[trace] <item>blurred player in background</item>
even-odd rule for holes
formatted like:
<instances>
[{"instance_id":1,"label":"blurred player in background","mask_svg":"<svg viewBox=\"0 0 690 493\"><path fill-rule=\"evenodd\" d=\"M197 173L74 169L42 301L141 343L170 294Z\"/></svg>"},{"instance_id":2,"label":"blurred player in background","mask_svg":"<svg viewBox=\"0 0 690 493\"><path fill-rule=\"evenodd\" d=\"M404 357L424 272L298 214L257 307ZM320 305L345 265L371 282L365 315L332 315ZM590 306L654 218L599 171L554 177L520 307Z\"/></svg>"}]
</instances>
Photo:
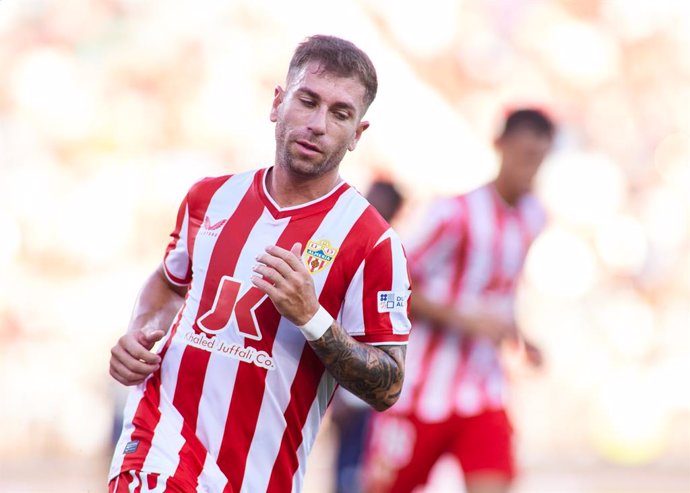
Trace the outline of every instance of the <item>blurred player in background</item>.
<instances>
[{"instance_id":1,"label":"blurred player in background","mask_svg":"<svg viewBox=\"0 0 690 493\"><path fill-rule=\"evenodd\" d=\"M275 166L229 176L205 179L192 186L178 211L176 227L161 266L147 280L137 300L128 331L111 350L110 374L124 385L134 385L125 408L123 429L109 472L110 492L300 492L308 455L337 383L378 410L389 408L398 398L403 381L405 349L410 326L406 311L410 285L401 242L375 209L339 176L339 165L346 152L354 150L368 123L362 119L377 90L376 72L369 58L350 42L329 36L314 36L299 45L289 65L285 88L276 86L270 116L275 125ZM152 353L152 345L160 339L160 349ZM396 302L381 306L381 297Z\"/></svg>"},{"instance_id":2,"label":"blurred player in background","mask_svg":"<svg viewBox=\"0 0 690 493\"><path fill-rule=\"evenodd\" d=\"M431 469L442 454L451 454L461 463L468 493L505 493L515 474L512 446L512 427L505 410L505 379L499 358L499 346L506 341L521 344L530 363L541 364L541 352L517 328L514 316L515 291L529 246L545 224L545 214L530 191L534 177L552 145L555 129L551 120L540 110L522 109L509 113L495 145L500 157L500 169L494 181L464 195L440 200L433 205L415 242L407 244L414 289L411 304L413 327L408 358L408 374L399 403L389 412L373 417L367 452L366 476L369 493L406 493L426 483Z\"/></svg>"},{"instance_id":3,"label":"blurred player in background","mask_svg":"<svg viewBox=\"0 0 690 493\"><path fill-rule=\"evenodd\" d=\"M336 493L358 493L362 492L361 479L361 460L365 441L366 429L371 409L364 402L345 389L341 388L336 391L331 407L331 420L337 430L338 440L336 455ZM372 182L365 197L376 209L387 222L392 223L403 204L403 196L392 182L382 179L378 179Z\"/></svg>"}]
</instances>

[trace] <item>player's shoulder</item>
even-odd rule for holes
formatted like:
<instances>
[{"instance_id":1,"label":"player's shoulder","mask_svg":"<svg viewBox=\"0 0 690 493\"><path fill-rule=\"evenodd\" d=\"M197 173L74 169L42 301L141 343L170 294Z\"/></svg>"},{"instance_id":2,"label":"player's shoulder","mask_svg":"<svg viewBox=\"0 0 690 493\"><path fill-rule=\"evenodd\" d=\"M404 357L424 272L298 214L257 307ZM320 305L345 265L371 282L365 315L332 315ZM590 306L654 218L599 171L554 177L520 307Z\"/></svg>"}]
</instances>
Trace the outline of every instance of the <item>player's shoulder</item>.
<instances>
[{"instance_id":1,"label":"player's shoulder","mask_svg":"<svg viewBox=\"0 0 690 493\"><path fill-rule=\"evenodd\" d=\"M461 201L486 200L490 200L494 192L492 183L485 183L485 184L475 187L463 193L456 196L456 200Z\"/></svg>"},{"instance_id":2,"label":"player's shoulder","mask_svg":"<svg viewBox=\"0 0 690 493\"><path fill-rule=\"evenodd\" d=\"M537 196L532 193L526 193L520 200L520 208L524 210L533 211L544 213L545 209L542 203Z\"/></svg>"},{"instance_id":3,"label":"player's shoulder","mask_svg":"<svg viewBox=\"0 0 690 493\"><path fill-rule=\"evenodd\" d=\"M387 240L394 244L402 243L397 234L387 221L383 218L376 208L354 187L350 188L343 197L347 200L341 205L350 210L354 210L361 211L357 220L354 222L349 234L356 239L360 256L365 257L380 243Z\"/></svg>"},{"instance_id":4,"label":"player's shoulder","mask_svg":"<svg viewBox=\"0 0 690 493\"><path fill-rule=\"evenodd\" d=\"M441 223L454 224L464 219L466 208L466 204L468 197L471 192L459 194L439 196L429 202L426 208L427 210L424 221L431 224Z\"/></svg>"},{"instance_id":5,"label":"player's shoulder","mask_svg":"<svg viewBox=\"0 0 690 493\"><path fill-rule=\"evenodd\" d=\"M369 201L357 190L353 187L349 187L351 188L346 192L345 197L348 203L342 205L351 210L361 210L358 220L354 223L353 232L362 237L373 238L377 239L384 233L391 228L389 224Z\"/></svg>"},{"instance_id":6,"label":"player's shoulder","mask_svg":"<svg viewBox=\"0 0 690 493\"><path fill-rule=\"evenodd\" d=\"M189 198L192 199L199 196L204 197L214 193L224 186L231 186L234 184L238 186L242 186L247 183L252 181L259 169L251 170L237 173L212 176L208 176L200 179L191 186L188 193Z\"/></svg>"},{"instance_id":7,"label":"player's shoulder","mask_svg":"<svg viewBox=\"0 0 690 493\"><path fill-rule=\"evenodd\" d=\"M545 208L540 200L534 194L530 193L522 197L519 205L520 213L533 225L534 229L538 231L544 228L547 222L547 213Z\"/></svg>"},{"instance_id":8,"label":"player's shoulder","mask_svg":"<svg viewBox=\"0 0 690 493\"><path fill-rule=\"evenodd\" d=\"M225 182L233 176L232 174L226 174L228 175L210 176L204 177L195 182L190 188L190 193L202 191L209 188L216 188L220 185Z\"/></svg>"}]
</instances>

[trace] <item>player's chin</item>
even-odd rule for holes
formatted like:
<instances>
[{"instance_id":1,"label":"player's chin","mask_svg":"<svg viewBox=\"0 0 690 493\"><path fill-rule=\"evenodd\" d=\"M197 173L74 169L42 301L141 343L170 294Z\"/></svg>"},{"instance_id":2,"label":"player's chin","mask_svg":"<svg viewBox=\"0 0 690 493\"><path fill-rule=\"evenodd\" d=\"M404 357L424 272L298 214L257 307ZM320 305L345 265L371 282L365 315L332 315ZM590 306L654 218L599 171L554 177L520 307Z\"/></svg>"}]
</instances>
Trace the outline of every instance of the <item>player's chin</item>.
<instances>
[{"instance_id":1,"label":"player's chin","mask_svg":"<svg viewBox=\"0 0 690 493\"><path fill-rule=\"evenodd\" d=\"M296 160L291 168L292 172L298 175L306 178L311 177L316 177L322 175L324 172L324 167L322 162L309 161L303 160Z\"/></svg>"}]
</instances>

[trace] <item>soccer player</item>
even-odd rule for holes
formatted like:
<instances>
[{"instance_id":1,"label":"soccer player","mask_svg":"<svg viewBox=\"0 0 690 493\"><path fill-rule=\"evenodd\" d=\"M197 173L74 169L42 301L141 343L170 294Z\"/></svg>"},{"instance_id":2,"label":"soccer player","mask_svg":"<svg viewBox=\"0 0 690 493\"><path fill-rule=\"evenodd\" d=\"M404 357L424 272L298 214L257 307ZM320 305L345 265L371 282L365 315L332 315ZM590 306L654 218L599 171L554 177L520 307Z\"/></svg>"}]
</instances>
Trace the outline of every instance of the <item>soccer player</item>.
<instances>
[{"instance_id":1,"label":"soccer player","mask_svg":"<svg viewBox=\"0 0 690 493\"><path fill-rule=\"evenodd\" d=\"M413 324L406 382L399 403L390 411L372 417L371 433L367 447L366 472L368 492L407 493L426 483L431 469L442 454L451 454L461 463L468 493L506 493L515 473L512 450L512 428L505 410L504 390L505 380L497 350L502 341L510 340L522 343L529 362L540 364L540 351L522 336L515 323L513 308L517 283L528 248L545 223L545 214L530 191L534 177L552 144L555 126L543 112L531 108L510 112L495 145L501 159L499 172L494 181L464 195L439 200L425 219L423 230L409 248L409 260L415 292L411 302Z\"/></svg>"},{"instance_id":2,"label":"soccer player","mask_svg":"<svg viewBox=\"0 0 690 493\"><path fill-rule=\"evenodd\" d=\"M176 225L161 266L146 281L136 301L129 329L111 350L110 374L124 385L133 385L124 412L124 425L109 472L110 492L297 492L301 489L307 457L334 389L340 384L379 411L390 407L399 397L403 380L405 351L410 325L406 308L410 288L404 253L398 238L373 207L338 175L339 164L347 151L353 151L369 123L362 118L378 90L375 70L367 55L347 40L322 35L310 37L297 47L289 66L285 87L276 86L269 119L275 123L275 163L269 168L203 180L192 186L179 208ZM160 351L150 350L159 339Z\"/></svg>"}]
</instances>

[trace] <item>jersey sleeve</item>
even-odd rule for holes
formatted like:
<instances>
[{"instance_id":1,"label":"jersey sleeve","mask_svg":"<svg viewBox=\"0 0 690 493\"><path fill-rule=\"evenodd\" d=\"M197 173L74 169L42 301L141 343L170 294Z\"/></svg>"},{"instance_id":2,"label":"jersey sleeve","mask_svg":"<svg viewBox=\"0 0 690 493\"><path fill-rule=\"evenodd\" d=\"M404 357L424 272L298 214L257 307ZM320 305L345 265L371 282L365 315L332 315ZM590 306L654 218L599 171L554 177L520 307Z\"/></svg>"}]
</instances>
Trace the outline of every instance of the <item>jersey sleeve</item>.
<instances>
[{"instance_id":1,"label":"jersey sleeve","mask_svg":"<svg viewBox=\"0 0 690 493\"><path fill-rule=\"evenodd\" d=\"M182 202L178 210L175 228L170 235L171 239L166 249L163 262L164 270L169 281L174 284L182 286L186 286L191 283L192 273L192 262L188 247L189 221L189 192Z\"/></svg>"},{"instance_id":2,"label":"jersey sleeve","mask_svg":"<svg viewBox=\"0 0 690 493\"><path fill-rule=\"evenodd\" d=\"M342 326L358 341L376 345L393 344L406 344L411 326L409 316L410 281L405 253L399 238L390 228L379 240L366 256L355 273L346 294L340 320Z\"/></svg>"},{"instance_id":3,"label":"jersey sleeve","mask_svg":"<svg viewBox=\"0 0 690 493\"><path fill-rule=\"evenodd\" d=\"M439 199L432 204L422 220L421 226L415 235L406 243L409 253L409 261L412 278L423 283L431 279L452 264L452 256L457 250L462 241L463 223L465 219L463 204L460 199Z\"/></svg>"}]
</instances>

